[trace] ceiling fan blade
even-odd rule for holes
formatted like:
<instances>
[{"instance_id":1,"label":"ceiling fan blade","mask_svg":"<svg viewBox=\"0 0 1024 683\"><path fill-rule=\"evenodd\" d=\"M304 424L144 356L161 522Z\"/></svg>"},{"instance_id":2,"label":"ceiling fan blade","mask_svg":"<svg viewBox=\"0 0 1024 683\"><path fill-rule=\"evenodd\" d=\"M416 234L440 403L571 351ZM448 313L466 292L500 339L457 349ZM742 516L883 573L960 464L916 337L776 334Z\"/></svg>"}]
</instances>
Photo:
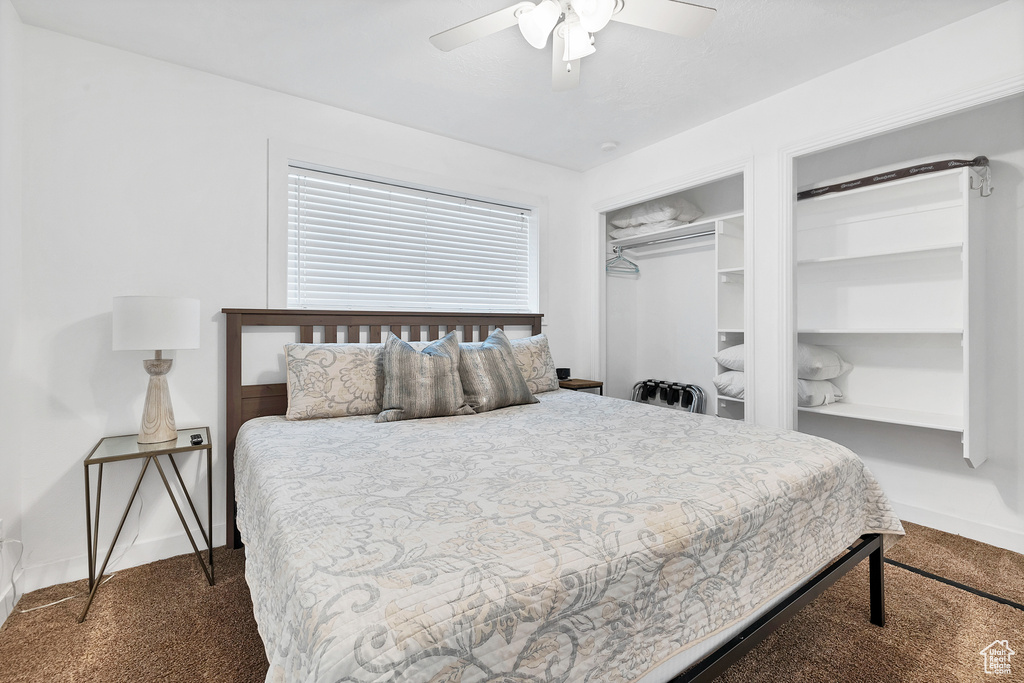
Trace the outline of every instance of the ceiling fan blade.
<instances>
[{"instance_id":1,"label":"ceiling fan blade","mask_svg":"<svg viewBox=\"0 0 1024 683\"><path fill-rule=\"evenodd\" d=\"M709 25L716 15L716 9L675 0L622 0L624 6L612 16L612 20L653 30L691 38L700 35Z\"/></svg>"},{"instance_id":2,"label":"ceiling fan blade","mask_svg":"<svg viewBox=\"0 0 1024 683\"><path fill-rule=\"evenodd\" d=\"M517 13L526 9L535 7L533 2L523 1L506 8L478 18L434 35L429 38L430 42L437 48L443 51L449 51L467 44L476 40L516 25L518 21Z\"/></svg>"},{"instance_id":3,"label":"ceiling fan blade","mask_svg":"<svg viewBox=\"0 0 1024 683\"><path fill-rule=\"evenodd\" d=\"M580 77L580 64L581 60L577 59L567 63L562 59L565 48L564 36L560 30L563 26L559 25L552 33L552 90L557 92L573 89L579 85ZM566 69L568 64L570 68Z\"/></svg>"}]
</instances>

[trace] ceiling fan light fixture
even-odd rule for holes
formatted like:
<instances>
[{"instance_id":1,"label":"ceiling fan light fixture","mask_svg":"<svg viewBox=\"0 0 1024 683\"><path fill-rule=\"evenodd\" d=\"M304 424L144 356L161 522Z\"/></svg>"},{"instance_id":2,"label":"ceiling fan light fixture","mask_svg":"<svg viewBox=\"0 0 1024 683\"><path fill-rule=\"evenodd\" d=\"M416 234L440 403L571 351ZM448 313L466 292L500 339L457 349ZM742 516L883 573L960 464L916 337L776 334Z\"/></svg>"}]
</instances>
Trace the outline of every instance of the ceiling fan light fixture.
<instances>
[{"instance_id":1,"label":"ceiling fan light fixture","mask_svg":"<svg viewBox=\"0 0 1024 683\"><path fill-rule=\"evenodd\" d=\"M616 7L616 0L572 0L572 7L578 16L582 27L590 33L594 33L604 28L609 22Z\"/></svg>"},{"instance_id":2,"label":"ceiling fan light fixture","mask_svg":"<svg viewBox=\"0 0 1024 683\"><path fill-rule=\"evenodd\" d=\"M569 12L563 25L564 29L565 47L562 61L569 62L577 60L596 52L590 33L580 24L579 19L574 12Z\"/></svg>"},{"instance_id":3,"label":"ceiling fan light fixture","mask_svg":"<svg viewBox=\"0 0 1024 683\"><path fill-rule=\"evenodd\" d=\"M548 37L562 13L561 7L552 0L543 0L532 8L527 8L520 13L517 18L519 28L523 36L530 45L538 49L543 49L547 42Z\"/></svg>"}]
</instances>

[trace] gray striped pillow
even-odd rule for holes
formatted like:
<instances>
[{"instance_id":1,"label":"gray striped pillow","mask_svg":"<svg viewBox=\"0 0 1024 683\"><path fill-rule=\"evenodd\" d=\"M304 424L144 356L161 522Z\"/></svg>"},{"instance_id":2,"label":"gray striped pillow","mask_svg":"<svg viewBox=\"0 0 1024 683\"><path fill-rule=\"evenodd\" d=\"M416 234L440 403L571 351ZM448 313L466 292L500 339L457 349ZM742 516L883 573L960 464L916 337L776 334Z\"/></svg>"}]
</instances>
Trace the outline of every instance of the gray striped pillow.
<instances>
[{"instance_id":1,"label":"gray striped pillow","mask_svg":"<svg viewBox=\"0 0 1024 683\"><path fill-rule=\"evenodd\" d=\"M460 344L459 370L466 403L478 413L509 406L540 402L532 394L516 362L510 342L501 329L497 329L481 344Z\"/></svg>"},{"instance_id":2,"label":"gray striped pillow","mask_svg":"<svg viewBox=\"0 0 1024 683\"><path fill-rule=\"evenodd\" d=\"M383 350L383 366L385 381L382 412L377 415L376 422L383 422L442 416L474 414L473 409L465 403L459 372L459 344L454 333L450 333L443 338L418 351L389 331Z\"/></svg>"}]
</instances>

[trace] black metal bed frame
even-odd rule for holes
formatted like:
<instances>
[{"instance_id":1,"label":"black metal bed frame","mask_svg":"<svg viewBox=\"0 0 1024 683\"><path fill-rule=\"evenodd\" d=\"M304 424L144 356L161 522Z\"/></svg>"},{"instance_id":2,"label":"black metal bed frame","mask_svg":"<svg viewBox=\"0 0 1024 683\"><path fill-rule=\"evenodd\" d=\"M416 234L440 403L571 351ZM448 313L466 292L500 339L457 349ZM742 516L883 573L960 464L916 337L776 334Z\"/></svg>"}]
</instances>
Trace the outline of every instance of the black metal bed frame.
<instances>
[{"instance_id":1,"label":"black metal bed frame","mask_svg":"<svg viewBox=\"0 0 1024 683\"><path fill-rule=\"evenodd\" d=\"M793 616L801 609L861 562L865 557L869 557L870 591L870 622L878 626L885 626L884 585L884 560L882 535L877 533L861 536L860 543L853 546L835 562L821 572L739 634L687 670L669 681L669 683L709 683L722 673Z\"/></svg>"}]
</instances>

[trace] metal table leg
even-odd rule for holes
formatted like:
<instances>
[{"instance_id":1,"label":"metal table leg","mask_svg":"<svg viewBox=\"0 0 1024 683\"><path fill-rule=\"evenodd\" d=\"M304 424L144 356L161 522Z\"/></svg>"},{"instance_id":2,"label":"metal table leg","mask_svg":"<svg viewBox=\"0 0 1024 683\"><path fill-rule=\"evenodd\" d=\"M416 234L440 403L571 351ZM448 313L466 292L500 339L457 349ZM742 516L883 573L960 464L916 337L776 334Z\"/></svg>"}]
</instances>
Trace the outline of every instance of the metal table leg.
<instances>
[{"instance_id":1,"label":"metal table leg","mask_svg":"<svg viewBox=\"0 0 1024 683\"><path fill-rule=\"evenodd\" d=\"M176 497L171 488L169 482L159 461L158 457L154 456L153 459L162 480L183 527L192 546L193 550L210 585L215 585L212 573L212 566L208 568L202 557L201 552L198 547L182 512ZM194 515L212 556L212 545L210 537L203 528L197 512L186 487L185 486L171 454L167 454L177 475L185 497Z\"/></svg>"},{"instance_id":2,"label":"metal table leg","mask_svg":"<svg viewBox=\"0 0 1024 683\"><path fill-rule=\"evenodd\" d=\"M91 583L89 597L86 605L77 622L83 622L100 585L109 560L139 489L141 482L150 462L154 457L150 456L145 458L141 470L114 536L98 574L93 571L92 562L90 568ZM95 561L97 555L95 551L98 541L100 498L100 488L102 481L102 464L101 462L97 490L97 495L95 517L95 527L93 531L93 550L92 556Z\"/></svg>"}]
</instances>

